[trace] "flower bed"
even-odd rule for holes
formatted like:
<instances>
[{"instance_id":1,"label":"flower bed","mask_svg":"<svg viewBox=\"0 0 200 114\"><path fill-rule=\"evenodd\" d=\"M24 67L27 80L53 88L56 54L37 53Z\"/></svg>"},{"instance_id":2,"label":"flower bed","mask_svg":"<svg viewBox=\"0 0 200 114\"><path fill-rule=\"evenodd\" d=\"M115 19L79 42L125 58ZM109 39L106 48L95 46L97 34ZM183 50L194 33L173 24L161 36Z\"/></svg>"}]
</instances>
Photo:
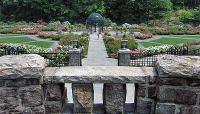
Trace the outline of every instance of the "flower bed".
<instances>
[{"instance_id":1,"label":"flower bed","mask_svg":"<svg viewBox=\"0 0 200 114\"><path fill-rule=\"evenodd\" d=\"M117 57L117 53L118 49L122 48L121 47L121 39L117 38L112 38L108 36L104 36L104 41L108 55L110 56L108 57L116 58ZM137 44L135 40L132 38L125 38L128 40L127 47L128 48L132 50L133 49L137 48Z\"/></svg>"}]
</instances>

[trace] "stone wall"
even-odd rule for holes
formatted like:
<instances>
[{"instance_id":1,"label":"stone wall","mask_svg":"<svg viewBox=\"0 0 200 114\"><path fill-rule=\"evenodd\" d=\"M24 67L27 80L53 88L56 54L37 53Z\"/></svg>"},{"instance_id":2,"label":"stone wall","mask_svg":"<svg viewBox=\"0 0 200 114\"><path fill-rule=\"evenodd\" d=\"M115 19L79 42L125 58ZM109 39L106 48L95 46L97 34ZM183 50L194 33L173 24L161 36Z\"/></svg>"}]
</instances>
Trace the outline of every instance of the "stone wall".
<instances>
[{"instance_id":1,"label":"stone wall","mask_svg":"<svg viewBox=\"0 0 200 114\"><path fill-rule=\"evenodd\" d=\"M40 114L63 113L63 106L67 98L64 83L72 83L72 88L74 104L74 113L88 113L86 114L94 113L94 96L93 83L104 83L103 98L104 113L114 114L119 113L124 113L125 109L126 89L126 83L135 83L136 87L135 104L135 113L138 114L200 114L200 57L196 57L165 55L158 57L158 60L156 68L146 67L136 67L138 68L123 66L111 66L71 67L51 68L49 67L45 68L45 60L41 56L32 54L30 55L17 55L0 57L0 114L15 113L13 114L27 113Z\"/></svg>"},{"instance_id":2,"label":"stone wall","mask_svg":"<svg viewBox=\"0 0 200 114\"><path fill-rule=\"evenodd\" d=\"M156 70L157 69L159 75L159 79L157 81L157 96L156 105L155 109L156 109L155 113L158 114L200 114L200 57L194 56L195 57L177 56L171 56L167 55L165 56L159 56Z\"/></svg>"},{"instance_id":3,"label":"stone wall","mask_svg":"<svg viewBox=\"0 0 200 114\"><path fill-rule=\"evenodd\" d=\"M0 112L1 114L14 113L12 114L25 113L29 114L31 113L44 114L45 110L44 103L43 104L44 98L42 84L43 71L45 67L45 62L43 58L38 55L23 55L21 56L4 56L0 58Z\"/></svg>"}]
</instances>

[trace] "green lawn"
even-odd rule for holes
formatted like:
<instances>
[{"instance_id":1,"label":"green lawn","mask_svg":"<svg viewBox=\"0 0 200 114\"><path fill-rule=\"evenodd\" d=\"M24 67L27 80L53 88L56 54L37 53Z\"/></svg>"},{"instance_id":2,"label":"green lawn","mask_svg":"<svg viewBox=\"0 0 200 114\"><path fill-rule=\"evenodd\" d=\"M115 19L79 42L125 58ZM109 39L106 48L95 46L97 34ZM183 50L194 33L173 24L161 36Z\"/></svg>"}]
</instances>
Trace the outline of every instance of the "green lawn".
<instances>
[{"instance_id":1,"label":"green lawn","mask_svg":"<svg viewBox=\"0 0 200 114\"><path fill-rule=\"evenodd\" d=\"M33 42L25 43L25 44L38 46L41 47L48 48L52 46L53 44L53 42L49 42L41 41L37 41Z\"/></svg>"},{"instance_id":2,"label":"green lawn","mask_svg":"<svg viewBox=\"0 0 200 114\"><path fill-rule=\"evenodd\" d=\"M194 39L188 39L174 38L160 38L162 39L154 40L152 41L155 42L156 42L164 44L173 44L171 45L183 44L188 43L194 41Z\"/></svg>"},{"instance_id":3,"label":"green lawn","mask_svg":"<svg viewBox=\"0 0 200 114\"><path fill-rule=\"evenodd\" d=\"M35 41L27 37L8 37L6 38L0 38L0 42L3 43L22 43L26 42Z\"/></svg>"},{"instance_id":4,"label":"green lawn","mask_svg":"<svg viewBox=\"0 0 200 114\"><path fill-rule=\"evenodd\" d=\"M142 45L146 48L147 47L158 46L164 44L176 45L181 44L185 44L198 40L200 40L200 35L174 35L170 37L163 37L159 39L150 41L149 42L145 41L139 43Z\"/></svg>"},{"instance_id":5,"label":"green lawn","mask_svg":"<svg viewBox=\"0 0 200 114\"><path fill-rule=\"evenodd\" d=\"M161 44L156 43L152 42L141 42L140 44L144 46L145 48L148 47L156 46L160 46Z\"/></svg>"},{"instance_id":6,"label":"green lawn","mask_svg":"<svg viewBox=\"0 0 200 114\"><path fill-rule=\"evenodd\" d=\"M13 44L17 43L24 44L33 45L41 47L48 48L52 46L53 44L53 42L41 41L37 41L33 40L28 37L21 35L14 35L10 34L6 35L6 34L4 35L0 34L0 43L13 43Z\"/></svg>"},{"instance_id":7,"label":"green lawn","mask_svg":"<svg viewBox=\"0 0 200 114\"><path fill-rule=\"evenodd\" d=\"M15 34L0 34L0 38L3 37L13 37L17 36L21 36L23 35Z\"/></svg>"},{"instance_id":8,"label":"green lawn","mask_svg":"<svg viewBox=\"0 0 200 114\"><path fill-rule=\"evenodd\" d=\"M200 39L200 36L174 36L180 38L193 39Z\"/></svg>"}]
</instances>

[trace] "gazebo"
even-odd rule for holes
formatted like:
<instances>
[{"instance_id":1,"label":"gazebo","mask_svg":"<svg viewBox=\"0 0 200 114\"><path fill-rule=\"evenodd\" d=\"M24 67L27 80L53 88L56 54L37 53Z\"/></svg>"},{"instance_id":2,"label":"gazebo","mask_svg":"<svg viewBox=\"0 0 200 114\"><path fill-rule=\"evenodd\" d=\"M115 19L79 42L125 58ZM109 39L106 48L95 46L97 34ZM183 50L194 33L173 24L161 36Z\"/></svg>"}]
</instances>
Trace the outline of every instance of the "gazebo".
<instances>
[{"instance_id":1,"label":"gazebo","mask_svg":"<svg viewBox=\"0 0 200 114\"><path fill-rule=\"evenodd\" d=\"M104 18L98 13L94 13L90 14L86 21L86 25L90 30L91 33L94 27L95 29L95 33L97 29L97 27L99 31L97 32L101 33L103 30L104 22Z\"/></svg>"}]
</instances>

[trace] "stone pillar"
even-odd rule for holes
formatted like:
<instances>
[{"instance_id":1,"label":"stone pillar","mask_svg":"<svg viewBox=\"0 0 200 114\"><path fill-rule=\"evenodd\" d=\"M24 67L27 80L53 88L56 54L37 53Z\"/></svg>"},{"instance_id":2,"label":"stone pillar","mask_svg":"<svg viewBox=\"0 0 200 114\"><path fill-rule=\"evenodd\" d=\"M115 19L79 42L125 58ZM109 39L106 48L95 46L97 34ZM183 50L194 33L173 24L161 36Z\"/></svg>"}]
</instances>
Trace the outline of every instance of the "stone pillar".
<instances>
[{"instance_id":1,"label":"stone pillar","mask_svg":"<svg viewBox=\"0 0 200 114\"><path fill-rule=\"evenodd\" d=\"M114 91L111 92L114 92L110 95L114 95L115 93L119 93L116 91L120 91L122 92L118 94L122 97L120 97L120 100L121 104L120 102L118 106L119 107L115 107L115 108L119 108L118 112L117 114L120 113L121 114L122 112L123 114L125 109L126 93L126 84L122 84L108 85L105 84L104 88L105 87L109 87L114 88ZM118 52L118 66L129 66L130 64L130 50L128 49L119 49ZM114 111L112 112L112 114L116 114L116 113L113 112L116 110L117 109L112 109L109 107L105 109ZM118 104L117 102L112 103L115 105L116 104ZM131 86L134 84L128 84ZM116 101L119 98L115 98ZM113 98L112 100L114 100ZM112 102L111 100L110 102ZM119 88L120 87L122 88ZM109 91L109 88L108 89Z\"/></svg>"},{"instance_id":2,"label":"stone pillar","mask_svg":"<svg viewBox=\"0 0 200 114\"><path fill-rule=\"evenodd\" d=\"M70 55L69 62L69 66L82 66L82 53L80 49L78 49L74 48L74 49L69 50L69 57Z\"/></svg>"},{"instance_id":3,"label":"stone pillar","mask_svg":"<svg viewBox=\"0 0 200 114\"><path fill-rule=\"evenodd\" d=\"M105 113L108 114L124 114L125 107L126 95L126 85L124 84L104 84L103 91L103 102L105 110Z\"/></svg>"},{"instance_id":4,"label":"stone pillar","mask_svg":"<svg viewBox=\"0 0 200 114\"><path fill-rule=\"evenodd\" d=\"M11 113L15 114L22 113L32 114L31 113L43 114L45 113L44 102L43 104L44 95L42 85L42 79L43 71L45 67L45 62L44 58L38 55L33 54L27 55L29 54L25 55L11 55L0 57L0 72L1 70L0 77L0 113L5 114Z\"/></svg>"},{"instance_id":5,"label":"stone pillar","mask_svg":"<svg viewBox=\"0 0 200 114\"><path fill-rule=\"evenodd\" d=\"M93 114L93 110L94 106L93 107L94 101L94 95L93 84L72 84L73 102L74 100L74 113L77 114L77 113L80 114Z\"/></svg>"},{"instance_id":6,"label":"stone pillar","mask_svg":"<svg viewBox=\"0 0 200 114\"><path fill-rule=\"evenodd\" d=\"M45 94L45 110L46 114L53 113L62 113L63 109L63 106L66 96L63 94L67 92L63 90L65 90L64 84L47 84L45 88L46 89Z\"/></svg>"},{"instance_id":7,"label":"stone pillar","mask_svg":"<svg viewBox=\"0 0 200 114\"><path fill-rule=\"evenodd\" d=\"M168 55L158 56L156 69L158 72L159 77L158 84L157 98L156 109L155 114L200 114L200 78L199 80L200 72L200 57L196 56L180 56Z\"/></svg>"},{"instance_id":8,"label":"stone pillar","mask_svg":"<svg viewBox=\"0 0 200 114\"><path fill-rule=\"evenodd\" d=\"M118 54L118 66L129 66L130 64L130 53L131 53L129 49L119 49Z\"/></svg>"}]
</instances>

